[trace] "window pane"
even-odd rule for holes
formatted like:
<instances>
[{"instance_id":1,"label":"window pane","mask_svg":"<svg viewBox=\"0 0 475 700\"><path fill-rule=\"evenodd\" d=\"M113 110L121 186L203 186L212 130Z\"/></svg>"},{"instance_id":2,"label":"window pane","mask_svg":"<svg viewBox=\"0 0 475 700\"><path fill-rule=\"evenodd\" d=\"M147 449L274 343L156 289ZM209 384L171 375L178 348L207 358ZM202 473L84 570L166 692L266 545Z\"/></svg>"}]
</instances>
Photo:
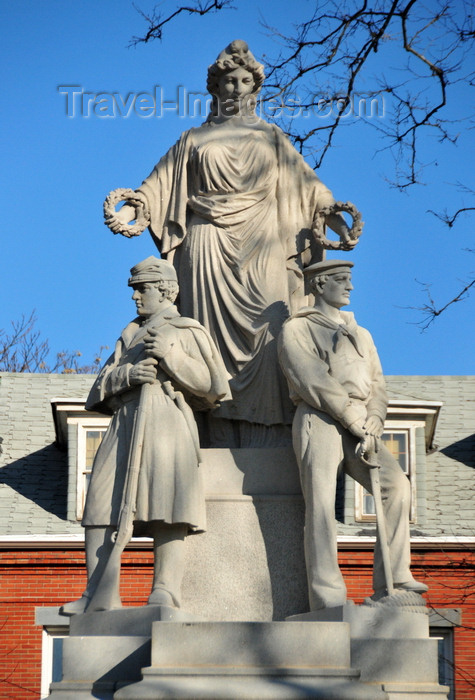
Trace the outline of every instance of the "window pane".
<instances>
[{"instance_id":1,"label":"window pane","mask_svg":"<svg viewBox=\"0 0 475 700\"><path fill-rule=\"evenodd\" d=\"M85 502L86 494L91 476L94 460L108 427L109 419L105 417L100 419L98 416L97 421L89 418L85 425L79 423L77 433L77 468L76 475L77 479L76 483L77 487L76 498L75 518L80 521L83 516L83 510Z\"/></svg>"},{"instance_id":2,"label":"window pane","mask_svg":"<svg viewBox=\"0 0 475 700\"><path fill-rule=\"evenodd\" d=\"M86 430L86 447L85 470L92 470L93 461L98 448L102 440L105 430Z\"/></svg>"},{"instance_id":3,"label":"window pane","mask_svg":"<svg viewBox=\"0 0 475 700\"><path fill-rule=\"evenodd\" d=\"M408 474L408 435L405 431L404 433L385 432L382 437L382 440L386 447L399 463L404 472Z\"/></svg>"},{"instance_id":4,"label":"window pane","mask_svg":"<svg viewBox=\"0 0 475 700\"><path fill-rule=\"evenodd\" d=\"M434 637L438 638L438 658L439 684L449 686L450 690L447 700L454 700L454 665L453 642L453 628L449 627L443 627L439 628L430 626L430 637Z\"/></svg>"},{"instance_id":5,"label":"window pane","mask_svg":"<svg viewBox=\"0 0 475 700\"><path fill-rule=\"evenodd\" d=\"M50 698L50 684L53 682L58 682L62 680L63 643L64 638L68 636L68 627L62 626L43 627L43 633L41 665L41 689L40 694L41 698Z\"/></svg>"},{"instance_id":6,"label":"window pane","mask_svg":"<svg viewBox=\"0 0 475 700\"><path fill-rule=\"evenodd\" d=\"M382 437L383 443L399 463L404 473L408 474L409 457L408 452L409 448L408 431L403 431L395 432L385 431ZM362 505L362 515L375 516L375 511L374 498L362 487L363 492Z\"/></svg>"},{"instance_id":7,"label":"window pane","mask_svg":"<svg viewBox=\"0 0 475 700\"><path fill-rule=\"evenodd\" d=\"M364 489L363 502L363 513L366 515L375 515L375 506L373 496Z\"/></svg>"},{"instance_id":8,"label":"window pane","mask_svg":"<svg viewBox=\"0 0 475 700\"><path fill-rule=\"evenodd\" d=\"M63 637L54 637L52 640L52 682L58 682L62 680L62 670L63 648Z\"/></svg>"}]
</instances>

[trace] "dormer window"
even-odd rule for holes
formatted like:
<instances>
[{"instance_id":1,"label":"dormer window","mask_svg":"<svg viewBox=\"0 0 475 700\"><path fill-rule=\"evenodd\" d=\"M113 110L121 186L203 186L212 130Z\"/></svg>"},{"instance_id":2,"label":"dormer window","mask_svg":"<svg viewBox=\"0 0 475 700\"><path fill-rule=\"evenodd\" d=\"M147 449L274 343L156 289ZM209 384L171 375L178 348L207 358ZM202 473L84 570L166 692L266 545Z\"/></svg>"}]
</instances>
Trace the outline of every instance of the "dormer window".
<instances>
[{"instance_id":1,"label":"dormer window","mask_svg":"<svg viewBox=\"0 0 475 700\"><path fill-rule=\"evenodd\" d=\"M411 522L416 522L418 517L417 504L418 483L420 487L425 470L425 454L433 450L433 439L436 425L442 402L430 402L391 400L389 404L387 418L385 422L385 429L382 439L385 445L396 459L411 485L411 501L410 518ZM355 481L355 520L359 522L375 522L376 518L373 496Z\"/></svg>"},{"instance_id":2,"label":"dormer window","mask_svg":"<svg viewBox=\"0 0 475 700\"><path fill-rule=\"evenodd\" d=\"M68 502L67 515L69 520L81 520L94 457L110 422L110 417L99 413L84 410L86 398L70 399L56 398L51 400L56 432L56 441L59 447L68 450Z\"/></svg>"},{"instance_id":3,"label":"dormer window","mask_svg":"<svg viewBox=\"0 0 475 700\"><path fill-rule=\"evenodd\" d=\"M86 419L77 425L77 442L78 446L77 455L77 499L76 516L78 520L82 519L86 495L90 479L94 458L98 448L107 429L110 419L107 417L107 424L100 422L96 419Z\"/></svg>"}]
</instances>

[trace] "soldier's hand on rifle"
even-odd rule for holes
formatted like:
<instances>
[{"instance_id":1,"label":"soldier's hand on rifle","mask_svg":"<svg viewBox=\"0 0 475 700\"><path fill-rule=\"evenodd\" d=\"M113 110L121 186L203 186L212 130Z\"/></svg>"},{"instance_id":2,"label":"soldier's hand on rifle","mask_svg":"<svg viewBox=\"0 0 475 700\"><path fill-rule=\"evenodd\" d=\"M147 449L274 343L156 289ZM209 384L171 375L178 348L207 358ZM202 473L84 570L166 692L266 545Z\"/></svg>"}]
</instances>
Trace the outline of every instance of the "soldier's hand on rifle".
<instances>
[{"instance_id":1,"label":"soldier's hand on rifle","mask_svg":"<svg viewBox=\"0 0 475 700\"><path fill-rule=\"evenodd\" d=\"M172 346L174 335L173 330L168 330L163 328L157 329L150 329L148 334L144 341L146 354L150 357L161 359L168 353Z\"/></svg>"},{"instance_id":2,"label":"soldier's hand on rifle","mask_svg":"<svg viewBox=\"0 0 475 700\"><path fill-rule=\"evenodd\" d=\"M155 381L157 373L157 360L151 356L134 365L129 372L129 381L131 385L138 385L148 383L152 383Z\"/></svg>"}]
</instances>

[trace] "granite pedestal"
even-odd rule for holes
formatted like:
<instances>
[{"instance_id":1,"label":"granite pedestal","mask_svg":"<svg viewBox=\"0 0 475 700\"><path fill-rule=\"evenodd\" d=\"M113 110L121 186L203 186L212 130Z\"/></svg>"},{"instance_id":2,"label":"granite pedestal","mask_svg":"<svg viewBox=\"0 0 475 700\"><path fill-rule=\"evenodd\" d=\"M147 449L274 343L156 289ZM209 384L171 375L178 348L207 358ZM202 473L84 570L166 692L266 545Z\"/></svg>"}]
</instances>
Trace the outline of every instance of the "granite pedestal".
<instances>
[{"instance_id":1,"label":"granite pedestal","mask_svg":"<svg viewBox=\"0 0 475 700\"><path fill-rule=\"evenodd\" d=\"M416 604L412 609L405 609L403 605L390 604L392 600L397 601L398 594L388 599L388 605L355 605L350 601L346 605L289 617L288 621L311 622L320 621L349 624L351 639L351 661L353 666L359 668L361 681L367 683L381 683L382 688L388 693L389 700L415 700L419 698L426 698L432 700L446 700L449 688L438 684L438 664L437 639L429 638L429 616L423 598L415 594L411 594ZM403 601L406 594L400 596Z\"/></svg>"},{"instance_id":2,"label":"granite pedestal","mask_svg":"<svg viewBox=\"0 0 475 700\"><path fill-rule=\"evenodd\" d=\"M370 700L374 698L443 700L448 691L437 683L437 642L428 638L427 615L403 611L395 615L354 605L316 615L297 615L308 608L302 532L304 511L297 468L291 448L234 450L205 450L202 468L207 496L208 530L204 535L188 538L188 560L183 589L183 611L153 606L71 617L71 636L64 641L63 681L52 685L53 700L169 698L316 698L330 700Z\"/></svg>"}]
</instances>

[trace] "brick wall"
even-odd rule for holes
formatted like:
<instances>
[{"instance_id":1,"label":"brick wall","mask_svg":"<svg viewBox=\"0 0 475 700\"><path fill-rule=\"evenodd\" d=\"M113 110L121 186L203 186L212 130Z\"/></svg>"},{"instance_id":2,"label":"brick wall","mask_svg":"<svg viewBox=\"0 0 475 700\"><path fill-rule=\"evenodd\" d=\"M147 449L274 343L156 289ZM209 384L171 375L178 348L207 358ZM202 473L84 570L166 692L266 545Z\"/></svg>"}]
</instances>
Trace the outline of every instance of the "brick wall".
<instances>
[{"instance_id":1,"label":"brick wall","mask_svg":"<svg viewBox=\"0 0 475 700\"><path fill-rule=\"evenodd\" d=\"M455 700L473 700L475 696L475 551L446 550L442 551L412 552L412 571L415 578L425 582L429 587L429 591L425 596L428 606L433 609L456 608L461 610L461 626L454 629L454 657L455 663L454 674L456 687ZM350 552L340 552L340 563L348 588L348 597L357 603L361 603L367 595L371 593L372 569L372 554L366 551Z\"/></svg>"},{"instance_id":2,"label":"brick wall","mask_svg":"<svg viewBox=\"0 0 475 700\"><path fill-rule=\"evenodd\" d=\"M79 597L86 583L84 554L75 550L63 552L53 551L3 552L0 556L0 700L37 700L40 696L42 627L35 626L35 607L59 606L66 601ZM133 551L124 553L121 592L124 605L131 606L144 604L151 588L153 557L151 551Z\"/></svg>"},{"instance_id":3,"label":"brick wall","mask_svg":"<svg viewBox=\"0 0 475 700\"><path fill-rule=\"evenodd\" d=\"M0 699L5 700L36 700L39 696L41 668L41 628L35 625L35 607L40 606L57 606L80 595L85 585L84 555L79 550L64 551L3 551L0 556L0 576L2 581L0 595ZM475 553L468 551L446 551L413 552L413 570L415 577L426 582L431 588L426 597L429 605L435 608L460 608L462 616L462 626L455 630L455 660L456 700L472 700L475 696ZM124 553L121 592L125 606L144 605L151 586L153 560L151 551L134 550ZM349 598L360 604L371 593L372 553L368 551L342 551L340 557L341 567L347 583Z\"/></svg>"}]
</instances>

